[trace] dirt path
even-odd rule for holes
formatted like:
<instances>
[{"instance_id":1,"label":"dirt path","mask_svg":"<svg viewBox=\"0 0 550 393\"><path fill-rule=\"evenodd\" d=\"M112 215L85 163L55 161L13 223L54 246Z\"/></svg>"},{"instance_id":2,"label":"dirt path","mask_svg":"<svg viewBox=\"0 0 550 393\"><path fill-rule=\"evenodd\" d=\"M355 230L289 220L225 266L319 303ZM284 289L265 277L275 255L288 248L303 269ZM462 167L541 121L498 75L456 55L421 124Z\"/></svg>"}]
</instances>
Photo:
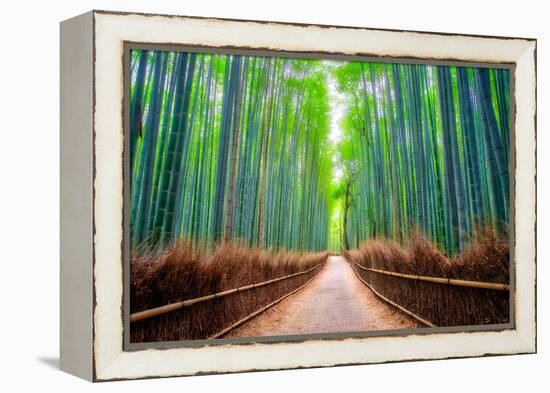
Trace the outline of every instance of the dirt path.
<instances>
[{"instance_id":1,"label":"dirt path","mask_svg":"<svg viewBox=\"0 0 550 393\"><path fill-rule=\"evenodd\" d=\"M420 327L416 321L380 300L363 284L359 281L349 264L341 256L331 256L324 268L310 284L296 294L289 297L243 325L230 332L224 337L237 337L272 336L298 334L352 332L386 329L411 328Z\"/></svg>"}]
</instances>

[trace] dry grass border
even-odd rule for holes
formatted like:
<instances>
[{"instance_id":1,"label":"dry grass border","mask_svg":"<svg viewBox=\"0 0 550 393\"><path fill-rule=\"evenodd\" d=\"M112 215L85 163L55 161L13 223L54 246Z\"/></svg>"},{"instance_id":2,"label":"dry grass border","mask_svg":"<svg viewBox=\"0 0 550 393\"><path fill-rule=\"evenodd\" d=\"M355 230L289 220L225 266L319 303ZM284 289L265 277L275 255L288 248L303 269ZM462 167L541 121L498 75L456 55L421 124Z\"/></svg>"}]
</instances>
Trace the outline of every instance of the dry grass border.
<instances>
[{"instance_id":1,"label":"dry grass border","mask_svg":"<svg viewBox=\"0 0 550 393\"><path fill-rule=\"evenodd\" d=\"M323 264L328 256L328 252L300 255L284 251L274 254L267 250L251 249L234 244L227 244L219 246L209 255L194 251L188 242L179 241L159 256L145 256L133 259L131 265L130 311L133 313L188 299L199 297L308 270L319 264ZM131 343L205 339L212 336L238 321L306 283L319 271L321 267L306 274L297 276L268 285L218 298L168 313L132 323L130 327L130 339Z\"/></svg>"},{"instance_id":2,"label":"dry grass border","mask_svg":"<svg viewBox=\"0 0 550 393\"><path fill-rule=\"evenodd\" d=\"M364 243L357 249L344 254L348 261L357 263L365 268L376 269L406 274L496 283L509 283L510 254L508 242L497 237L491 229L485 229L478 237L478 241L466 249L459 255L453 258L446 257L424 236L418 233L412 236L405 248L391 240L371 240ZM438 326L459 326L508 323L510 319L509 292L489 289L453 286L430 282L407 279L357 268L357 273L385 297Z\"/></svg>"}]
</instances>

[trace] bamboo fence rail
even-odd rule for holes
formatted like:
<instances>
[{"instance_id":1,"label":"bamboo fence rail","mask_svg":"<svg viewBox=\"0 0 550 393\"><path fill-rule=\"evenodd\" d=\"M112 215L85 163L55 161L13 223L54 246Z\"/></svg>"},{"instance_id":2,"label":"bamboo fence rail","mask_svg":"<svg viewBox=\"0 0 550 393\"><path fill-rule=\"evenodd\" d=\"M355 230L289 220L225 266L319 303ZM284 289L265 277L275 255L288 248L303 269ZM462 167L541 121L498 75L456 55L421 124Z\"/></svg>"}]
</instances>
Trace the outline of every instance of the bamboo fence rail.
<instances>
[{"instance_id":1,"label":"bamboo fence rail","mask_svg":"<svg viewBox=\"0 0 550 393\"><path fill-rule=\"evenodd\" d=\"M365 285L378 297L416 320L429 327L437 327L436 325L425 319L410 311L389 299L384 296L377 291L373 286L368 283L361 277L353 266L356 265L362 267L355 263L351 265L355 274L360 281Z\"/></svg>"},{"instance_id":2,"label":"bamboo fence rail","mask_svg":"<svg viewBox=\"0 0 550 393\"><path fill-rule=\"evenodd\" d=\"M307 274L322 265L321 263L305 271L291 274L286 276L280 277L266 281L224 291L209 295L173 303L130 314L130 322L135 322L174 311L182 308L191 306L197 303L203 302L240 292L260 287L301 275Z\"/></svg>"},{"instance_id":3,"label":"bamboo fence rail","mask_svg":"<svg viewBox=\"0 0 550 393\"><path fill-rule=\"evenodd\" d=\"M299 291L309 284L317 275L316 273L313 277L304 284L288 293L276 300L236 322L230 326L211 336L207 339L212 339L219 338L223 336L232 330L270 308L283 300L288 297Z\"/></svg>"},{"instance_id":4,"label":"bamboo fence rail","mask_svg":"<svg viewBox=\"0 0 550 393\"><path fill-rule=\"evenodd\" d=\"M495 290L504 291L508 291L510 287L509 284L472 281L448 278L424 276L415 275L400 273L365 267L355 262L352 262L360 268L366 271L370 271L385 275L420 281L431 282L445 285L466 287Z\"/></svg>"}]
</instances>

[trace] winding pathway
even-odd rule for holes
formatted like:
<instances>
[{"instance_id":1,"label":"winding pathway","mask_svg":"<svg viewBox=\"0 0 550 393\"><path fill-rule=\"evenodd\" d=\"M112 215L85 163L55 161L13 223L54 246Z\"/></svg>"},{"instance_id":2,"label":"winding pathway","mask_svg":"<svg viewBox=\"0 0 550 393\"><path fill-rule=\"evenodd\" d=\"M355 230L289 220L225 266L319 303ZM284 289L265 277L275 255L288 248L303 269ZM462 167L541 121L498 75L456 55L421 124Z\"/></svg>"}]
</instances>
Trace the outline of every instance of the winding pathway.
<instances>
[{"instance_id":1,"label":"winding pathway","mask_svg":"<svg viewBox=\"0 0 550 393\"><path fill-rule=\"evenodd\" d=\"M340 256L331 256L322 270L309 285L297 293L285 299L273 307L228 333L225 337L255 337L321 333L354 332L387 329L412 328L421 327L416 321L376 297L355 275L350 265Z\"/></svg>"}]
</instances>

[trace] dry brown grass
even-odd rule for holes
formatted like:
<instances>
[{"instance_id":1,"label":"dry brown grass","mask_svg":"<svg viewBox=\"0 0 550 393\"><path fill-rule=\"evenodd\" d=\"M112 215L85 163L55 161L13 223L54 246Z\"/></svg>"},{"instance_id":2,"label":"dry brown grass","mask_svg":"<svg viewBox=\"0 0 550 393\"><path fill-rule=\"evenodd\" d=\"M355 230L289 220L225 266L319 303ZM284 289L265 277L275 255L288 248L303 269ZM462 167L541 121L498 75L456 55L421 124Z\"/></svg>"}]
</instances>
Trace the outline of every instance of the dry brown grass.
<instances>
[{"instance_id":1,"label":"dry brown grass","mask_svg":"<svg viewBox=\"0 0 550 393\"><path fill-rule=\"evenodd\" d=\"M498 238L490 228L486 228L477 237L477 242L464 250L461 254L453 258L446 258L423 234L415 233L405 247L389 240L370 240L345 255L349 261L354 261L365 267L410 274L478 281L502 283L509 283L509 248L507 240ZM457 326L507 323L509 319L509 291L502 291L452 286L412 280L356 269L357 273L383 295L407 309L439 326Z\"/></svg>"},{"instance_id":2,"label":"dry brown grass","mask_svg":"<svg viewBox=\"0 0 550 393\"><path fill-rule=\"evenodd\" d=\"M317 253L300 255L283 251L275 254L265 250L251 249L233 244L226 244L218 247L207 255L194 251L188 242L181 240L160 255L151 255L134 258L131 263L130 309L132 313L175 302L211 294L253 283L257 283L307 270L326 260L328 253ZM201 303L163 315L132 323L130 330L130 342L146 342L203 339L208 337L304 284L320 270L316 268L314 271L272 284Z\"/></svg>"}]
</instances>

